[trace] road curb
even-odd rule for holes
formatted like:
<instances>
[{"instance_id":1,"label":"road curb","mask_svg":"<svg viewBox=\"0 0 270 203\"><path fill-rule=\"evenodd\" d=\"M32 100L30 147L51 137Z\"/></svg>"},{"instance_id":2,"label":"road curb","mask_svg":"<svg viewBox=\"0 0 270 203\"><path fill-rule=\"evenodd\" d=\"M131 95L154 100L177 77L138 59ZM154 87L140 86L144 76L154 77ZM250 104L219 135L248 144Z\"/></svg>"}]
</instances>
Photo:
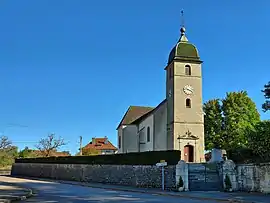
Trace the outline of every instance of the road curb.
<instances>
[{"instance_id":1,"label":"road curb","mask_svg":"<svg viewBox=\"0 0 270 203\"><path fill-rule=\"evenodd\" d=\"M184 193L186 192L181 192L184 194L175 194L163 192L154 191L140 190L133 189L129 188L120 188L104 187L100 186L88 185L87 183L81 182L74 182L59 180L55 180L42 178L27 177L30 178L36 180L44 181L58 183L70 185L75 185L92 188L106 189L107 190L118 191L131 192L145 194L155 195L164 196L168 196L178 198L185 198L190 199L203 200L205 201L210 200L219 202L238 203L256 203L252 201L249 201L241 200L233 198L228 199L220 198L200 197L193 196L185 194ZM26 177L18 176L13 176L14 178L18 177L19 178L28 178ZM32 195L32 191L31 189L31 193Z\"/></svg>"},{"instance_id":2,"label":"road curb","mask_svg":"<svg viewBox=\"0 0 270 203\"><path fill-rule=\"evenodd\" d=\"M31 189L24 189L28 191L27 192L25 195L17 196L10 197L10 196L5 198L5 196L1 196L0 198L0 202L6 203L10 203L20 201L25 200L33 196L33 193Z\"/></svg>"},{"instance_id":3,"label":"road curb","mask_svg":"<svg viewBox=\"0 0 270 203\"><path fill-rule=\"evenodd\" d=\"M21 196L17 197L18 198L11 201L12 202L13 202L25 200L33 196L33 192L32 189L28 189L30 188L26 189L28 191L26 195Z\"/></svg>"}]
</instances>

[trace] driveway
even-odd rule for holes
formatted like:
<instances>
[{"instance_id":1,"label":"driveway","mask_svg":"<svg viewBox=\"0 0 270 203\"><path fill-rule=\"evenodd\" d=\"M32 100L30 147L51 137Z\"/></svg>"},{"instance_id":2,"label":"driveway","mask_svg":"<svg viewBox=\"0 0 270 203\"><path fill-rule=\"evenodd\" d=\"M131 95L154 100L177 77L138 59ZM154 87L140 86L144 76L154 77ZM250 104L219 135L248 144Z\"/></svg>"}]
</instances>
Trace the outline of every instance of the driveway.
<instances>
[{"instance_id":1,"label":"driveway","mask_svg":"<svg viewBox=\"0 0 270 203\"><path fill-rule=\"evenodd\" d=\"M213 203L217 201L207 201L176 197L163 196L151 194L145 194L132 192L116 191L104 189L100 189L80 186L42 181L26 179L6 177L1 177L0 181L3 182L15 183L21 186L28 188L32 188L34 192L34 196L22 202L27 203L31 202L50 203L82 203L87 202L120 203L154 203L158 202L183 203L199 203L204 202Z\"/></svg>"}]
</instances>

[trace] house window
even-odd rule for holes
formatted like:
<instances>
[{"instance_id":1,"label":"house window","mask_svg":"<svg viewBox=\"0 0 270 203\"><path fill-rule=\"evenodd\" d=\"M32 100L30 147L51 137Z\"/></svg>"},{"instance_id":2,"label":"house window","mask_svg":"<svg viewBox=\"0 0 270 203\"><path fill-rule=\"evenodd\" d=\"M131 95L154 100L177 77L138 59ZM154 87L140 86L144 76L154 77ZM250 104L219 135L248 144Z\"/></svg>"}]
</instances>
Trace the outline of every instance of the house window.
<instances>
[{"instance_id":1,"label":"house window","mask_svg":"<svg viewBox=\"0 0 270 203\"><path fill-rule=\"evenodd\" d=\"M186 101L186 108L191 108L191 99L187 98Z\"/></svg>"},{"instance_id":2,"label":"house window","mask_svg":"<svg viewBox=\"0 0 270 203\"><path fill-rule=\"evenodd\" d=\"M147 127L147 142L150 142L150 127Z\"/></svg>"},{"instance_id":3,"label":"house window","mask_svg":"<svg viewBox=\"0 0 270 203\"><path fill-rule=\"evenodd\" d=\"M121 136L119 136L118 141L118 146L120 150L121 147Z\"/></svg>"},{"instance_id":4,"label":"house window","mask_svg":"<svg viewBox=\"0 0 270 203\"><path fill-rule=\"evenodd\" d=\"M191 69L190 65L185 65L185 75L191 75Z\"/></svg>"}]
</instances>

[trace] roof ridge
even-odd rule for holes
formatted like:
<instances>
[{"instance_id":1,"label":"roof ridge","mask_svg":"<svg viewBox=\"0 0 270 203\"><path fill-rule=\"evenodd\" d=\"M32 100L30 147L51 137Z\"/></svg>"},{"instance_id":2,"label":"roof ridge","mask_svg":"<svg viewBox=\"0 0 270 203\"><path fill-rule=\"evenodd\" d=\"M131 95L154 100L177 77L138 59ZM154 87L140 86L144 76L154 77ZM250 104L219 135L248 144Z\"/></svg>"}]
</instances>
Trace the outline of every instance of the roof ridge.
<instances>
[{"instance_id":1,"label":"roof ridge","mask_svg":"<svg viewBox=\"0 0 270 203\"><path fill-rule=\"evenodd\" d=\"M142 106L134 105L130 105L129 108L132 107L137 107L150 108L154 108L156 107L148 106Z\"/></svg>"}]
</instances>

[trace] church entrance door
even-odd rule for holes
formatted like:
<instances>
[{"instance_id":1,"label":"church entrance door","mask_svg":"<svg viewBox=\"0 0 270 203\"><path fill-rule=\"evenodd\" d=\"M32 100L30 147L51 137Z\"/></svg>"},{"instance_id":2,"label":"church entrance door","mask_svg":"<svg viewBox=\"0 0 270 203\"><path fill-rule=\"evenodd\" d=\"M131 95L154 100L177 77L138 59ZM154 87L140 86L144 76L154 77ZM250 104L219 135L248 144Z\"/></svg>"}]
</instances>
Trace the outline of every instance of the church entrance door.
<instances>
[{"instance_id":1,"label":"church entrance door","mask_svg":"<svg viewBox=\"0 0 270 203\"><path fill-rule=\"evenodd\" d=\"M187 162L194 162L194 147L191 145L187 145L185 146L184 147L184 161Z\"/></svg>"}]
</instances>

